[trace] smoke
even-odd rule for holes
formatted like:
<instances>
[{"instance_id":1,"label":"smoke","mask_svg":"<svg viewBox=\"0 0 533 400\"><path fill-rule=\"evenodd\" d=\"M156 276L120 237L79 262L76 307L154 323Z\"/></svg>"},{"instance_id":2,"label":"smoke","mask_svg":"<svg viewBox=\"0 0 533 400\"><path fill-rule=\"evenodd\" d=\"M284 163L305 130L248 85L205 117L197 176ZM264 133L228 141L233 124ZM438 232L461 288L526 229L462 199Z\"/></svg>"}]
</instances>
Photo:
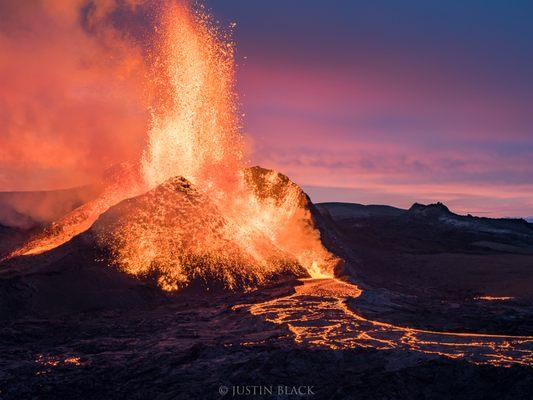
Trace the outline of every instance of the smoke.
<instances>
[{"instance_id":1,"label":"smoke","mask_svg":"<svg viewBox=\"0 0 533 400\"><path fill-rule=\"evenodd\" d=\"M139 1L89 0L39 0L18 2L0 0L0 138L0 190L29 190L59 188L83 184L96 178L107 167L120 161L139 157L147 128L147 90L145 83L146 67L143 52L149 32L143 32L143 24L134 24L135 18L146 12L146 7Z\"/></svg>"}]
</instances>

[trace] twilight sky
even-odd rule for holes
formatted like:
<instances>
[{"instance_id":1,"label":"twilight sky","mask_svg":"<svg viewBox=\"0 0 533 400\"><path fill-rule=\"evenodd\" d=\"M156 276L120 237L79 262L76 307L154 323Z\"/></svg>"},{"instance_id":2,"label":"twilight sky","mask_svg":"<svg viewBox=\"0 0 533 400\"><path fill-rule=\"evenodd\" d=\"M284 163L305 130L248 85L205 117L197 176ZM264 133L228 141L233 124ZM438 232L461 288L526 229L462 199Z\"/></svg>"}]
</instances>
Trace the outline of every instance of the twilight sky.
<instances>
[{"instance_id":1,"label":"twilight sky","mask_svg":"<svg viewBox=\"0 0 533 400\"><path fill-rule=\"evenodd\" d=\"M237 83L244 114L244 133L252 140L250 162L279 170L304 187L314 201L341 201L409 207L413 202L445 202L453 211L488 216L533 216L533 2L526 0L413 1L349 0L205 0L222 26L236 21ZM143 97L145 69L141 61L144 49L130 41L148 35L151 14L138 5L155 4L159 0L0 0L0 190L28 190L61 188L85 183L114 163L138 156L146 137L148 116Z\"/></svg>"},{"instance_id":2,"label":"twilight sky","mask_svg":"<svg viewBox=\"0 0 533 400\"><path fill-rule=\"evenodd\" d=\"M443 201L455 211L488 216L533 216L533 11L530 1L327 1L260 1L213 0L207 3L222 22L235 21L239 68L238 84L245 117L245 132L255 140L253 162L282 171L306 189L314 201L342 201L409 206L415 201L426 202Z\"/></svg>"}]
</instances>

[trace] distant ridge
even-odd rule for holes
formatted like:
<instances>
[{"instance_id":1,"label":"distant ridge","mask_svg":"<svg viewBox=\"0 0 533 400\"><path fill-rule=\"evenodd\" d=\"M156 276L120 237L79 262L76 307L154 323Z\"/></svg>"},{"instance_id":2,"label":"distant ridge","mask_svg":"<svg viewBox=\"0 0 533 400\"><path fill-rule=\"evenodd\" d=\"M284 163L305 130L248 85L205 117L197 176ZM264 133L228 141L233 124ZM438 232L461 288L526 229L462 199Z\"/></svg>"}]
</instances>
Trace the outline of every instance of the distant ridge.
<instances>
[{"instance_id":1,"label":"distant ridge","mask_svg":"<svg viewBox=\"0 0 533 400\"><path fill-rule=\"evenodd\" d=\"M355 203L329 202L315 204L318 209L327 209L328 211L334 219L352 218L356 216L361 217L366 217L382 215L383 216L397 216L407 212L407 210L386 205L366 205Z\"/></svg>"},{"instance_id":2,"label":"distant ridge","mask_svg":"<svg viewBox=\"0 0 533 400\"><path fill-rule=\"evenodd\" d=\"M488 253L533 255L533 224L522 218L492 218L454 214L444 203L438 202L426 205L415 202L408 210L388 206L341 203L320 203L316 206L321 212L328 213L344 235L350 238L352 245L361 254L371 249L382 252L398 251L408 253L419 252L424 254L441 253L457 253L480 254Z\"/></svg>"},{"instance_id":3,"label":"distant ridge","mask_svg":"<svg viewBox=\"0 0 533 400\"><path fill-rule=\"evenodd\" d=\"M446 216L483 221L503 221L516 222L520 224L533 224L533 216L525 217L499 217L493 218L480 216L476 216L471 214L463 215L452 212L444 203L440 202L425 204L416 202L408 209L404 209L387 205L366 205L358 203L328 202L316 203L317 208L327 209L332 217L340 219L347 218L357 218L383 216L398 216L402 215L443 217Z\"/></svg>"},{"instance_id":4,"label":"distant ridge","mask_svg":"<svg viewBox=\"0 0 533 400\"><path fill-rule=\"evenodd\" d=\"M427 205L415 203L409 208L408 213L413 214L421 214L425 216L434 216L453 215L457 214L452 213L447 206L440 202Z\"/></svg>"}]
</instances>

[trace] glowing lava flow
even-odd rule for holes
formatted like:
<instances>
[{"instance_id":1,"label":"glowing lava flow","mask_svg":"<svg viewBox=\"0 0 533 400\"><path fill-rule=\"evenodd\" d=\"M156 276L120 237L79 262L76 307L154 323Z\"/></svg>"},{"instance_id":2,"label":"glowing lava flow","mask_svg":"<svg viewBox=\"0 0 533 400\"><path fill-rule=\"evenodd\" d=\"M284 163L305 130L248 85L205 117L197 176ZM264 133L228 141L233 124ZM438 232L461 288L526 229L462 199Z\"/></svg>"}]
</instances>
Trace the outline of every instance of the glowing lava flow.
<instances>
[{"instance_id":1,"label":"glowing lava flow","mask_svg":"<svg viewBox=\"0 0 533 400\"><path fill-rule=\"evenodd\" d=\"M406 328L364 318L348 308L345 301L349 298L358 297L362 292L357 286L335 279L309 279L303 280L303 285L295 287L295 294L262 303L244 306L254 315L262 316L267 320L276 324L286 324L293 335L296 343L307 346L324 347L334 349L346 349L358 347L366 347L387 350L397 349L414 351L425 354L464 359L472 362L506 366L514 364L533 365L533 336L518 336L443 332Z\"/></svg>"},{"instance_id":2,"label":"glowing lava flow","mask_svg":"<svg viewBox=\"0 0 533 400\"><path fill-rule=\"evenodd\" d=\"M487 301L508 301L513 299L513 297L505 296L477 296L479 297L475 297L474 300Z\"/></svg>"}]
</instances>

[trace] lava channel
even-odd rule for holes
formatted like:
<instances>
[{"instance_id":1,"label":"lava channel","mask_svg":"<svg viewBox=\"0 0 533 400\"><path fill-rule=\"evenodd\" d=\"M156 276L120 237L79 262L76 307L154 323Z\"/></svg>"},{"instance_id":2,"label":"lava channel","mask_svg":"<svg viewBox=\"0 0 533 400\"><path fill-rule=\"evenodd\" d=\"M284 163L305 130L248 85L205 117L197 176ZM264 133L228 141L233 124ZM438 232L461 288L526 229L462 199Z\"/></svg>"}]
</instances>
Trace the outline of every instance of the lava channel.
<instances>
[{"instance_id":1,"label":"lava channel","mask_svg":"<svg viewBox=\"0 0 533 400\"><path fill-rule=\"evenodd\" d=\"M432 356L442 356L455 359L462 359L478 364L489 364L501 366L510 366L514 364L533 365L533 336L521 336L442 332L402 327L382 322L367 319L348 308L345 300L360 296L362 291L358 286L336 279L301 279L303 285L297 286L294 294L260 303L241 305L254 315L261 316L270 322L280 325L286 325L291 332L296 343L303 346L334 349L371 348L382 350L404 350Z\"/></svg>"}]
</instances>

